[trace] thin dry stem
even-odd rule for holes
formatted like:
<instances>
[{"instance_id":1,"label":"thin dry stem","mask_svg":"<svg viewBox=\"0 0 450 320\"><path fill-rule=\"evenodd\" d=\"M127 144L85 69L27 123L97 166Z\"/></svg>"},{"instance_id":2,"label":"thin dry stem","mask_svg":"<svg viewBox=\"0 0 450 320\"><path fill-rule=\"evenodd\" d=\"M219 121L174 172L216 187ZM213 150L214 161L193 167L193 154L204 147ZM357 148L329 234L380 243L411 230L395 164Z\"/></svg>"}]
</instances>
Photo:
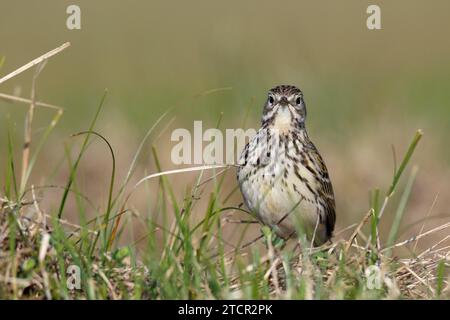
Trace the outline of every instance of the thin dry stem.
<instances>
[{"instance_id":1,"label":"thin dry stem","mask_svg":"<svg viewBox=\"0 0 450 320\"><path fill-rule=\"evenodd\" d=\"M59 47L52 50L42 55L26 64L12 72L2 78L0 78L0 84L1 84L14 77L34 66L37 65L43 61L48 59L64 50L70 46L70 42L65 43Z\"/></svg>"}]
</instances>

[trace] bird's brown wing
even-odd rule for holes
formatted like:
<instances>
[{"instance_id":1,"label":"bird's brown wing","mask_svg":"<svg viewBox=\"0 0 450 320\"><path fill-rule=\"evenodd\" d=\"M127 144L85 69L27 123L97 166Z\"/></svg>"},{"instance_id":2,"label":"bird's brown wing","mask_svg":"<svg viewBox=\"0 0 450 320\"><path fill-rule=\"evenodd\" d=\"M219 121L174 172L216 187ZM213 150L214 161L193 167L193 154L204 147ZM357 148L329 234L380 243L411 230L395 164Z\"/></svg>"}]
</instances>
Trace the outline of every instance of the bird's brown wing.
<instances>
[{"instance_id":1,"label":"bird's brown wing","mask_svg":"<svg viewBox=\"0 0 450 320\"><path fill-rule=\"evenodd\" d=\"M307 152L309 159L314 165L317 173L316 178L318 183L319 201L321 201L324 208L325 214L325 223L327 231L327 236L331 238L334 228L336 219L335 206L335 201L333 189L329 175L325 164L320 154L315 146L311 142L308 146L308 152Z\"/></svg>"}]
</instances>

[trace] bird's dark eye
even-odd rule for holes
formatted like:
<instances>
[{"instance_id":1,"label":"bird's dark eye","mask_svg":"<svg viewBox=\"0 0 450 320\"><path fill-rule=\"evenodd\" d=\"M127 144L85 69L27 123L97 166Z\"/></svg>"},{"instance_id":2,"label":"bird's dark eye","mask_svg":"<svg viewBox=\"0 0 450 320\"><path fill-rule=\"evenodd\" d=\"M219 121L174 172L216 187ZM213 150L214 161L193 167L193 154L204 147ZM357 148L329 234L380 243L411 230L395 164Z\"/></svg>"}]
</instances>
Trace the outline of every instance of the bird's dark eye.
<instances>
[{"instance_id":1,"label":"bird's dark eye","mask_svg":"<svg viewBox=\"0 0 450 320\"><path fill-rule=\"evenodd\" d=\"M301 97L297 97L296 100L296 104L299 105L301 104Z\"/></svg>"},{"instance_id":2,"label":"bird's dark eye","mask_svg":"<svg viewBox=\"0 0 450 320\"><path fill-rule=\"evenodd\" d=\"M274 98L271 94L268 99L269 103L272 104L274 103Z\"/></svg>"}]
</instances>

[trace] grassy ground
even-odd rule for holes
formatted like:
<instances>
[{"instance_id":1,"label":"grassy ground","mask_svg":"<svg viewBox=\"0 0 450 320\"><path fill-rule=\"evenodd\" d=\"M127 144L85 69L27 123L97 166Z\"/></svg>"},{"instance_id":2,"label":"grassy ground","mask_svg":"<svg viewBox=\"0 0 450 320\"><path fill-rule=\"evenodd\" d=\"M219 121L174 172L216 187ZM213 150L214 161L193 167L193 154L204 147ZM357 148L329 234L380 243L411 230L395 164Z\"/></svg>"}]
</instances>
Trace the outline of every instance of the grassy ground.
<instances>
[{"instance_id":1,"label":"grassy ground","mask_svg":"<svg viewBox=\"0 0 450 320\"><path fill-rule=\"evenodd\" d=\"M423 133L418 130L395 167L391 180L385 181L386 191L373 190L362 220L337 230L333 243L319 248L307 248L301 240L283 243L266 228L248 237L249 226L254 224L247 212L233 201L239 191L236 187L229 189L226 185L234 174L233 167L214 170L194 171L195 182L182 185L182 195L165 174L136 177L137 161L148 144L148 140L167 119L162 118L150 129L140 144L122 180L118 179L115 152L107 138L96 132L96 125L104 113L105 93L92 114L92 119L83 131L73 135L71 144L65 144L63 164L69 168L64 185L48 185L49 178L43 177L42 184L31 183L30 176L39 176L34 165L42 156L40 152L63 114L59 107L38 103L35 93L35 83L49 56L37 62L31 87L31 100L21 101L16 97L2 97L9 101L30 104L25 121L24 144L15 144L14 130L6 130L6 165L0 200L0 299L189 299L217 298L280 299L352 299L415 298L432 299L449 297L448 271L450 250L445 236L422 250L418 245L418 241L440 232L448 233L449 222L430 228L423 222L419 232L413 237L399 241L399 232L417 172L417 168L408 166ZM95 201L81 186L77 173L88 149L94 148L93 141L98 141L107 148L110 158L102 160L110 165L109 180L104 191L106 202ZM32 119L41 108L50 108L54 113L50 124L35 133ZM388 235L383 239L378 228L388 207L395 209ZM81 289L71 291L67 283L72 279L68 271L73 264L81 269ZM152 202L147 204L148 214L136 209L134 194L142 191ZM56 198L57 205L50 212L42 207L45 197ZM159 173L162 169L157 148L152 148L152 158ZM135 231L140 228L140 239L130 237L126 234ZM68 215L68 211L77 213L76 224ZM243 219L237 219L231 214L244 211ZM396 255L402 248L405 253ZM69 198L73 201L69 210Z\"/></svg>"}]
</instances>

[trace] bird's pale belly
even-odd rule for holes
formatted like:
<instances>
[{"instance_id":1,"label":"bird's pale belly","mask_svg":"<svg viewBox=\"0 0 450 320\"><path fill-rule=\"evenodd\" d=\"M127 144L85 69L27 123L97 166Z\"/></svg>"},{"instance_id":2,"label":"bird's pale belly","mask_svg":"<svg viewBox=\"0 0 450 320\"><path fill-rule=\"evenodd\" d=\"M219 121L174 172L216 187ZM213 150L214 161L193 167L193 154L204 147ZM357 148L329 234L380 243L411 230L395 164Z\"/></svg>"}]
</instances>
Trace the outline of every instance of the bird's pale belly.
<instances>
[{"instance_id":1,"label":"bird's pale belly","mask_svg":"<svg viewBox=\"0 0 450 320\"><path fill-rule=\"evenodd\" d=\"M296 182L296 189L294 190L290 177L284 180L280 179L278 175L273 176L272 173L280 170L269 166L271 172L265 172L266 168L261 168L262 171L240 185L248 208L255 213L257 218L263 223L271 227L280 237L287 238L294 236L299 228L303 229L305 233L309 234L308 238L310 238L316 226L318 217L317 207L312 198L301 196L311 193L300 183ZM316 232L321 232L322 227L317 229Z\"/></svg>"}]
</instances>

